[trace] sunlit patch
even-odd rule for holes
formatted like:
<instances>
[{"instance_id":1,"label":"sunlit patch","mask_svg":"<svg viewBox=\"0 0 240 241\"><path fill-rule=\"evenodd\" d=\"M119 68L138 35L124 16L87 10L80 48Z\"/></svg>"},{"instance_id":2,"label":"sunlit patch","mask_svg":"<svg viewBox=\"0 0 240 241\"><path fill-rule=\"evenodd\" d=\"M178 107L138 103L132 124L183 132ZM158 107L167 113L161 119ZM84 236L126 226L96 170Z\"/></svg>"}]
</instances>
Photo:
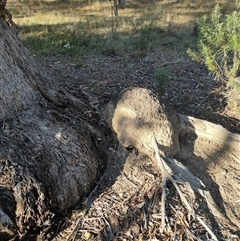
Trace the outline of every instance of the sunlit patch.
<instances>
[{"instance_id":1,"label":"sunlit patch","mask_svg":"<svg viewBox=\"0 0 240 241\"><path fill-rule=\"evenodd\" d=\"M61 141L62 137L62 133L60 132L59 132L55 135L55 139L59 141Z\"/></svg>"},{"instance_id":2,"label":"sunlit patch","mask_svg":"<svg viewBox=\"0 0 240 241\"><path fill-rule=\"evenodd\" d=\"M66 144L68 140L68 136L65 135L67 134L65 134L60 131L56 133L55 136L55 140L60 142Z\"/></svg>"}]
</instances>

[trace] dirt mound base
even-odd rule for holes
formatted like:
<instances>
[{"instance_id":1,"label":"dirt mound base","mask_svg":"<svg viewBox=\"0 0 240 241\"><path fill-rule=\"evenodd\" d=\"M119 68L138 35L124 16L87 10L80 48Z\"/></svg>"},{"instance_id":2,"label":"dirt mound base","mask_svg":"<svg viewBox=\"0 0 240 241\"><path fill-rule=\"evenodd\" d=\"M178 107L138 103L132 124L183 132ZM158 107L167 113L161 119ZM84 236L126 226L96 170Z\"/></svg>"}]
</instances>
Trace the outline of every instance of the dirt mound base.
<instances>
[{"instance_id":1,"label":"dirt mound base","mask_svg":"<svg viewBox=\"0 0 240 241\"><path fill-rule=\"evenodd\" d=\"M109 102L104 112L104 117L106 121L116 134L119 141L124 147L129 148L134 147L144 153L148 154L153 152L152 145L152 136L154 135L159 145L159 149L167 156L171 155L172 156L176 155L179 151L179 144L178 140L179 128L179 124L175 114L167 109L163 103L160 103L156 97L150 90L142 88L130 88L123 91Z\"/></svg>"}]
</instances>

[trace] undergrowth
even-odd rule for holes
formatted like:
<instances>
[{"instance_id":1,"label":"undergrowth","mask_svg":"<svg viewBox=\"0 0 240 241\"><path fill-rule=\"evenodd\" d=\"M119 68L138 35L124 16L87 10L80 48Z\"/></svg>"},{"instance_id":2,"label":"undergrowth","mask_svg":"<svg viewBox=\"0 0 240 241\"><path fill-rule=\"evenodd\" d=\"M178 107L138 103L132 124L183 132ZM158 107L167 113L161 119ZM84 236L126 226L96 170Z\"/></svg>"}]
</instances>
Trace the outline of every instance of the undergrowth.
<instances>
[{"instance_id":1,"label":"undergrowth","mask_svg":"<svg viewBox=\"0 0 240 241\"><path fill-rule=\"evenodd\" d=\"M222 15L218 4L216 6L210 15L206 15L198 19L197 23L198 33L198 50L196 51L189 49L188 54L196 61L204 63L217 80L221 82L227 94L228 102L228 107L238 115L240 116L240 74L239 70L240 66L240 11L234 11L227 15Z\"/></svg>"},{"instance_id":2,"label":"undergrowth","mask_svg":"<svg viewBox=\"0 0 240 241\"><path fill-rule=\"evenodd\" d=\"M81 0L77 1L71 0L47 0L43 1L31 0L8 0L7 8L11 13L14 20L20 29L20 37L22 41L33 54L42 55L57 55L82 56L92 54L109 54L113 55L124 54L129 54L141 58L145 56L156 48L160 48L162 44L168 42L176 47L185 48L192 44L192 32L195 19L204 12L209 12L215 1L206 2L201 0L193 1L189 5L189 1L182 1L170 2L167 0L160 1L156 0L142 1L131 0L127 2L125 9L119 9L119 16L117 19L113 12L113 1L101 0ZM184 35L180 38L186 41L180 41L177 38L173 44L173 35L173 34ZM227 4L228 10L236 5L232 2Z\"/></svg>"},{"instance_id":3,"label":"undergrowth","mask_svg":"<svg viewBox=\"0 0 240 241\"><path fill-rule=\"evenodd\" d=\"M119 16L117 19L113 13L112 1L107 1L93 0L89 1L85 0L75 1L71 0L65 1L54 1L48 0L44 1L26 0L17 1L9 0L8 8L12 14L15 21L19 27L20 31L19 37L25 45L33 54L42 55L57 55L82 56L92 54L107 54L114 55L129 54L136 57L141 58L145 57L149 52L167 42L168 36L171 42L173 38L167 34L174 32L174 27L177 32L184 32L186 27L191 29L191 13L181 17L182 4L176 6L175 18L169 17L168 9L172 11L172 7L168 5L168 1L164 2L158 1L150 1L143 2L127 1L126 9L119 9ZM179 46L179 42L176 40L173 45ZM191 35L187 38L191 44ZM168 26L172 27L171 31Z\"/></svg>"},{"instance_id":4,"label":"undergrowth","mask_svg":"<svg viewBox=\"0 0 240 241\"><path fill-rule=\"evenodd\" d=\"M169 81L169 70L166 68L162 67L158 67L156 70L155 75L155 84L159 91L163 93L164 93L167 85Z\"/></svg>"}]
</instances>

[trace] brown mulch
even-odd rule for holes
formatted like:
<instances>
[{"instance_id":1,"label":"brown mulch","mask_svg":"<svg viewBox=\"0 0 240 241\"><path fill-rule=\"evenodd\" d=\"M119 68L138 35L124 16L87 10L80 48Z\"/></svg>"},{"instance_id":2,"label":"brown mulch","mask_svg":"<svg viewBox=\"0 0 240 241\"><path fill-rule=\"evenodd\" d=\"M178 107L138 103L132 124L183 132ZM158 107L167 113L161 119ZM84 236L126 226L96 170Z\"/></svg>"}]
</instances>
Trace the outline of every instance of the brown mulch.
<instances>
[{"instance_id":1,"label":"brown mulch","mask_svg":"<svg viewBox=\"0 0 240 241\"><path fill-rule=\"evenodd\" d=\"M240 121L225 110L226 104L226 100L220 92L220 84L215 81L209 74L206 68L192 61L185 52L177 52L173 49L167 48L148 56L141 60L138 58L130 56L92 56L80 61L77 61L70 58L47 57L39 59L42 67L46 69L54 79L58 80L61 86L65 87L72 94L80 98L82 94L81 91L88 92L92 97L94 104L98 105L108 101L111 96L125 88L135 86L148 88L152 90L163 99L179 113L210 121L221 125L230 131L236 133L240 133ZM155 73L157 68L162 66L168 68L169 72L169 82L164 92L157 87L155 79Z\"/></svg>"}]
</instances>

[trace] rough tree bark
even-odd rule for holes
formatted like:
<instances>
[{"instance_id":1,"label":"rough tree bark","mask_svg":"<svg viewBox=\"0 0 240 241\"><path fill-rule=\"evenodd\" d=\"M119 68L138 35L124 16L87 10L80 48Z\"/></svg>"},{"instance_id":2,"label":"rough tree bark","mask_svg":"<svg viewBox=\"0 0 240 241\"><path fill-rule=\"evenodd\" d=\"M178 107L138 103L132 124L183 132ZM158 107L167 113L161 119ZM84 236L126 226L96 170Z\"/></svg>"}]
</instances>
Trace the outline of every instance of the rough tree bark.
<instances>
[{"instance_id":1,"label":"rough tree bark","mask_svg":"<svg viewBox=\"0 0 240 241\"><path fill-rule=\"evenodd\" d=\"M29 233L36 234L30 239L34 241L39 231L48 228L54 215L64 212L78 202L93 186L104 164L102 152L98 147L100 142L103 150L104 136L91 125L79 117L73 105L79 110L88 107L81 105L84 101L79 101L75 98L70 98L64 91L60 91L49 76L43 72L18 39L15 27L10 15L5 8L6 1L0 0L0 240L15 240L23 239ZM46 237L40 240L47 240Z\"/></svg>"}]
</instances>

